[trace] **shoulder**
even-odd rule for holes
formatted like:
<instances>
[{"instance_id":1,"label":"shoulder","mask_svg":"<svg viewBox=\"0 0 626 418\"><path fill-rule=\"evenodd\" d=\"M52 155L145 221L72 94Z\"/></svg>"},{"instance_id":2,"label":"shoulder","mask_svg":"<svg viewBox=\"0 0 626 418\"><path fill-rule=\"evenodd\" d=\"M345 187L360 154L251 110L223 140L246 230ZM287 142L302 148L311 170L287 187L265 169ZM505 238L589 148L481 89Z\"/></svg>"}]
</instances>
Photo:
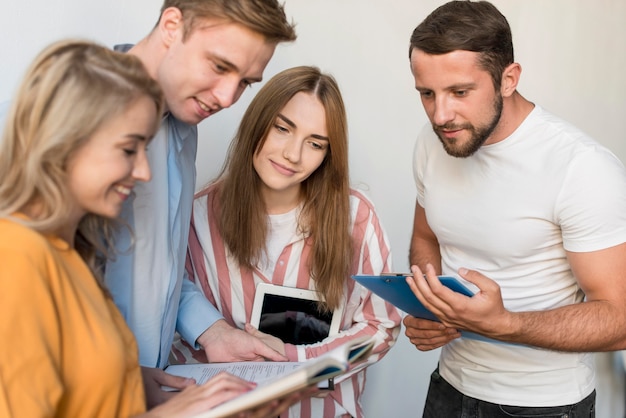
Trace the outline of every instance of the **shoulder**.
<instances>
[{"instance_id":1,"label":"shoulder","mask_svg":"<svg viewBox=\"0 0 626 418\"><path fill-rule=\"evenodd\" d=\"M209 202L211 202L215 199L217 192L217 184L211 184L197 192L194 197L194 212L197 208L198 210L202 209L206 210L209 206Z\"/></svg>"},{"instance_id":2,"label":"shoulder","mask_svg":"<svg viewBox=\"0 0 626 418\"><path fill-rule=\"evenodd\" d=\"M1 248L26 248L30 249L47 247L47 241L45 237L36 231L14 220L8 219L0 219L0 237L2 237L0 244Z\"/></svg>"},{"instance_id":3,"label":"shoulder","mask_svg":"<svg viewBox=\"0 0 626 418\"><path fill-rule=\"evenodd\" d=\"M373 211L374 210L374 206L371 200L364 191L354 188L350 188L350 200L351 206L358 205L365 205Z\"/></svg>"},{"instance_id":4,"label":"shoulder","mask_svg":"<svg viewBox=\"0 0 626 418\"><path fill-rule=\"evenodd\" d=\"M0 219L0 257L2 260L1 264L5 268L11 265L17 266L22 265L43 265L49 257L51 253L50 244L46 237L28 227L10 219Z\"/></svg>"},{"instance_id":5,"label":"shoulder","mask_svg":"<svg viewBox=\"0 0 626 418\"><path fill-rule=\"evenodd\" d=\"M528 125L524 130L526 136L531 135L543 144L552 149L558 147L562 156L563 152L574 154L591 151L593 153L599 151L603 153L609 150L576 126L536 105L536 107L528 119ZM569 159L568 155L565 159Z\"/></svg>"},{"instance_id":6,"label":"shoulder","mask_svg":"<svg viewBox=\"0 0 626 418\"><path fill-rule=\"evenodd\" d=\"M360 221L368 219L377 218L376 211L374 204L367 194L364 191L353 188L351 188L350 193L350 205L352 216L355 221Z\"/></svg>"}]
</instances>

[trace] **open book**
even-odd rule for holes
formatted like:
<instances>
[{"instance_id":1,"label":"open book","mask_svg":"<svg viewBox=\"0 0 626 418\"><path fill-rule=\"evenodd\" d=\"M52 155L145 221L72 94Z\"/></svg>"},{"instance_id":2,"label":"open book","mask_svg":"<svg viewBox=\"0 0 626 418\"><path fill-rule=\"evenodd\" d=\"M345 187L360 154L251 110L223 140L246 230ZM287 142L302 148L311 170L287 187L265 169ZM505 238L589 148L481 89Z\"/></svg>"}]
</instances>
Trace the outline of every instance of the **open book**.
<instances>
[{"instance_id":1,"label":"open book","mask_svg":"<svg viewBox=\"0 0 626 418\"><path fill-rule=\"evenodd\" d=\"M165 370L171 374L195 378L198 384L202 384L221 371L226 371L239 376L246 380L255 381L258 385L255 389L221 404L210 410L196 416L195 418L210 418L227 417L285 396L358 368L367 360L374 346L374 339L367 337L353 339L337 347L318 357L310 359L304 362L253 362L194 364L172 365Z\"/></svg>"}]
</instances>

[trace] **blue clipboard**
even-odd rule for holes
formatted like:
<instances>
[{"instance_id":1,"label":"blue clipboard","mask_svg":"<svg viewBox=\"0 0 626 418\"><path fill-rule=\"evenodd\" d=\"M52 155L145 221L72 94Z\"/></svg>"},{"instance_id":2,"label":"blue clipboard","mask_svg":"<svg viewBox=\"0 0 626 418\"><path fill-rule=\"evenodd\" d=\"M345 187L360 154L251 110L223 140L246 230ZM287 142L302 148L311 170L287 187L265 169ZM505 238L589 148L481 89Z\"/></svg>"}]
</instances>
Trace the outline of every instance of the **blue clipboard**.
<instances>
[{"instance_id":1,"label":"blue clipboard","mask_svg":"<svg viewBox=\"0 0 626 418\"><path fill-rule=\"evenodd\" d=\"M383 299L412 316L435 321L439 321L436 316L429 311L415 296L406 282L406 277L412 275L406 274L384 273L381 275L356 275L352 276L353 279ZM465 295L471 297L474 293L458 280L450 276L437 276L443 285L457 292Z\"/></svg>"},{"instance_id":2,"label":"blue clipboard","mask_svg":"<svg viewBox=\"0 0 626 418\"><path fill-rule=\"evenodd\" d=\"M384 273L380 275L353 275L352 278L370 291L401 310L414 317L440 322L438 318L425 307L413 293L406 281L406 277L412 275L399 273ZM475 294L457 279L451 276L437 276L442 284L452 290L470 297ZM501 342L472 332L460 330L463 337L485 341L502 343Z\"/></svg>"}]
</instances>

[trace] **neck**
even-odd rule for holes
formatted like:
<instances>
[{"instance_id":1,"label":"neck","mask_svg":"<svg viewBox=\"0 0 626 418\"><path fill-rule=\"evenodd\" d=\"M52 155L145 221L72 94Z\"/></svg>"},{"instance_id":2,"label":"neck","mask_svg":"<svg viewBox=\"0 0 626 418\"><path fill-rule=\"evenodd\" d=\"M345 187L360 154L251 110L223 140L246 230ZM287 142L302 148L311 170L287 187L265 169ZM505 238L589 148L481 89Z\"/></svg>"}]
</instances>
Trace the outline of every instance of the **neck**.
<instances>
[{"instance_id":1,"label":"neck","mask_svg":"<svg viewBox=\"0 0 626 418\"><path fill-rule=\"evenodd\" d=\"M293 192L288 192L284 191L278 192L269 190L265 190L262 194L265 205L268 215L277 215L286 213L298 206L301 200L299 188Z\"/></svg>"},{"instance_id":2,"label":"neck","mask_svg":"<svg viewBox=\"0 0 626 418\"><path fill-rule=\"evenodd\" d=\"M503 98L503 108L500 120L497 126L485 144L491 144L496 143L505 139L513 133L521 124L533 109L534 108L534 104L526 99L516 91L509 97Z\"/></svg>"},{"instance_id":3,"label":"neck","mask_svg":"<svg viewBox=\"0 0 626 418\"><path fill-rule=\"evenodd\" d=\"M158 38L152 31L151 33L134 45L127 53L134 55L139 58L152 78L158 81L157 74L165 55L167 48L163 44L158 42Z\"/></svg>"}]
</instances>

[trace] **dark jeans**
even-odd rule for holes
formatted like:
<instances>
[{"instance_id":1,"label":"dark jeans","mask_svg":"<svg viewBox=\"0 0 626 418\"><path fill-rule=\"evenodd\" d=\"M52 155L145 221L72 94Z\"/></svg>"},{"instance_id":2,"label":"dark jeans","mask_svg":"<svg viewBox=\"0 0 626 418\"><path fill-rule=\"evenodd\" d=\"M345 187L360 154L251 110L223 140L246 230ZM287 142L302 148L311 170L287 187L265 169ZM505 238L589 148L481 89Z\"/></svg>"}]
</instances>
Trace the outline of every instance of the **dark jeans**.
<instances>
[{"instance_id":1,"label":"dark jeans","mask_svg":"<svg viewBox=\"0 0 626 418\"><path fill-rule=\"evenodd\" d=\"M432 373L423 416L425 418L499 418L522 417L563 418L595 418L595 400L596 394L595 390L586 398L575 404L550 407L530 407L498 405L466 396L459 392L441 377L437 369Z\"/></svg>"}]
</instances>

